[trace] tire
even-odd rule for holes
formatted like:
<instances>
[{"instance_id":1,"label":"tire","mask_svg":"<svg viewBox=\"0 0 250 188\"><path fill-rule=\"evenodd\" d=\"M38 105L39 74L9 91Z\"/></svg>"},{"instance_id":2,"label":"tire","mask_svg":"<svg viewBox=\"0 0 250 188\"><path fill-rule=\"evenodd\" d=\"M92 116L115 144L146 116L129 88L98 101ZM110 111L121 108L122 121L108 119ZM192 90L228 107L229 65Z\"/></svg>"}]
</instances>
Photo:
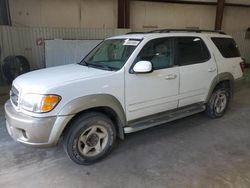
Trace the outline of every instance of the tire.
<instances>
[{"instance_id":1,"label":"tire","mask_svg":"<svg viewBox=\"0 0 250 188\"><path fill-rule=\"evenodd\" d=\"M71 123L69 129L67 130L63 139L63 143L64 149L67 154L72 161L80 165L89 165L94 163L102 159L108 155L112 149L116 139L116 133L114 125L112 121L108 117L101 113L92 112L90 113L84 114L80 116Z\"/></svg>"},{"instance_id":2,"label":"tire","mask_svg":"<svg viewBox=\"0 0 250 188\"><path fill-rule=\"evenodd\" d=\"M18 76L22 74L26 73L30 71L30 65L28 61L24 56L19 55L17 56L7 56L3 61L2 69L5 77L6 78L8 83L11 84L14 79Z\"/></svg>"},{"instance_id":3,"label":"tire","mask_svg":"<svg viewBox=\"0 0 250 188\"><path fill-rule=\"evenodd\" d=\"M218 87L213 91L213 92L208 103L207 103L205 112L208 117L213 118L218 118L222 117L225 113L228 107L230 100L230 89L222 86Z\"/></svg>"}]
</instances>

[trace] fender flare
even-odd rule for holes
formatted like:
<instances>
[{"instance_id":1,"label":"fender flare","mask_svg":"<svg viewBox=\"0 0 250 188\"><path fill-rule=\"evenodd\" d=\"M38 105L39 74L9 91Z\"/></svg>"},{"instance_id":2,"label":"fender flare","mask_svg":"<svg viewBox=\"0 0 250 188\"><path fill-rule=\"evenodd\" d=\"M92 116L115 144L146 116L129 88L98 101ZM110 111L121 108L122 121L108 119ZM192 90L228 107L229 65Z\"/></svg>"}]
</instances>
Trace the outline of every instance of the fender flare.
<instances>
[{"instance_id":1,"label":"fender flare","mask_svg":"<svg viewBox=\"0 0 250 188\"><path fill-rule=\"evenodd\" d=\"M96 94L92 95L89 95L77 98L69 102L62 108L58 114L58 116L73 116L73 117L77 114L83 111L99 107L107 107L113 110L117 116L119 123L116 125L118 129L118 135L122 140L124 137L124 133L123 128L126 124L127 120L126 121L126 116L123 108L121 104L116 97L113 96L108 94ZM65 125L62 129L61 134L65 127L68 125Z\"/></svg>"},{"instance_id":2,"label":"fender flare","mask_svg":"<svg viewBox=\"0 0 250 188\"><path fill-rule=\"evenodd\" d=\"M231 96L233 96L234 80L234 78L232 74L228 72L223 72L225 73L220 73L216 76L215 77L212 81L210 85L210 90L209 88L208 94L205 100L205 102L206 104L209 100L214 90L218 83L220 83L222 81L229 81L230 83L231 92Z\"/></svg>"}]
</instances>

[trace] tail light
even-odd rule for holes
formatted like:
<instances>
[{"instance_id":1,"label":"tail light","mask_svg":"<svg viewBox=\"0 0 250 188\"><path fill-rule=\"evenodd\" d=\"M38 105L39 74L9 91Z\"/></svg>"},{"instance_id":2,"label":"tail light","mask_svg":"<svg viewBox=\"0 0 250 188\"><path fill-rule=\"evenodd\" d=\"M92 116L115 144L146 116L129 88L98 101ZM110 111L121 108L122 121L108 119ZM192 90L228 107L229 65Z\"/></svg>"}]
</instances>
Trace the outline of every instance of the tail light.
<instances>
[{"instance_id":1,"label":"tail light","mask_svg":"<svg viewBox=\"0 0 250 188\"><path fill-rule=\"evenodd\" d=\"M246 66L245 62L243 61L239 63L241 64L240 65L242 71L243 73Z\"/></svg>"}]
</instances>

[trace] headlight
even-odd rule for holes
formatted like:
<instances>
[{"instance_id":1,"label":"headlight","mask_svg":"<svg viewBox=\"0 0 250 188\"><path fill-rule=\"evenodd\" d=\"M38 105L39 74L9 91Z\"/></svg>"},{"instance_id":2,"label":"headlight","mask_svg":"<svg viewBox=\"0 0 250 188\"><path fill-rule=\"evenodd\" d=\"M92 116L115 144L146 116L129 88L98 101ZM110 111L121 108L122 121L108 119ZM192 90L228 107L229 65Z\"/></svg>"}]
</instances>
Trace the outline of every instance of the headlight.
<instances>
[{"instance_id":1,"label":"headlight","mask_svg":"<svg viewBox=\"0 0 250 188\"><path fill-rule=\"evenodd\" d=\"M28 94L24 96L21 101L21 108L23 108L25 110L32 112L43 113L48 112L54 109L56 105L60 102L61 98L60 96L56 95L46 95L32 94Z\"/></svg>"}]
</instances>

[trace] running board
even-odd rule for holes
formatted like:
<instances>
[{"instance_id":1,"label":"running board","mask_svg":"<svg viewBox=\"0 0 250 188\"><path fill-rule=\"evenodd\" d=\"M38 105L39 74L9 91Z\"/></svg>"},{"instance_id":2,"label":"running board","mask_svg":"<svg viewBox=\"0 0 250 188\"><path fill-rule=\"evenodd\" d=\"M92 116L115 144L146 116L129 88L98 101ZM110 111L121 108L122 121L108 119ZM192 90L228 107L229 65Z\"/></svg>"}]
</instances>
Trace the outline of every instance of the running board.
<instances>
[{"instance_id":1,"label":"running board","mask_svg":"<svg viewBox=\"0 0 250 188\"><path fill-rule=\"evenodd\" d=\"M175 120L183 118L197 113L201 112L205 110L205 105L203 104L204 105L198 104L200 105L194 105L174 110L169 111L146 117L130 122L129 122L128 126L124 127L124 133L130 133L138 131L152 127L169 122Z\"/></svg>"}]
</instances>

